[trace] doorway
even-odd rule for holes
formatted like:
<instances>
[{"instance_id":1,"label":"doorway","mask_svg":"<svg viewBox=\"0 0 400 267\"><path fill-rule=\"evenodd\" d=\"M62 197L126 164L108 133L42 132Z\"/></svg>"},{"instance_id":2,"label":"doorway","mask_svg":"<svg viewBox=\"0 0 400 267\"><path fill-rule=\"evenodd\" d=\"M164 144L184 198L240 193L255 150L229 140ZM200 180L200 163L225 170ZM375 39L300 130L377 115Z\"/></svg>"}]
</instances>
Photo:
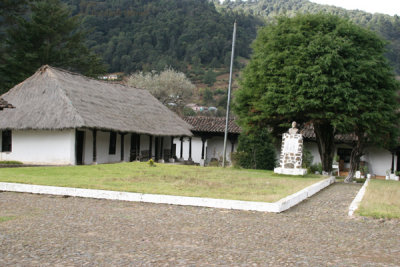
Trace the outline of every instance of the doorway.
<instances>
[{"instance_id":1,"label":"doorway","mask_svg":"<svg viewBox=\"0 0 400 267\"><path fill-rule=\"evenodd\" d=\"M83 131L76 130L76 164L79 165L83 165L83 161L84 143L84 138L85 132Z\"/></svg>"}]
</instances>

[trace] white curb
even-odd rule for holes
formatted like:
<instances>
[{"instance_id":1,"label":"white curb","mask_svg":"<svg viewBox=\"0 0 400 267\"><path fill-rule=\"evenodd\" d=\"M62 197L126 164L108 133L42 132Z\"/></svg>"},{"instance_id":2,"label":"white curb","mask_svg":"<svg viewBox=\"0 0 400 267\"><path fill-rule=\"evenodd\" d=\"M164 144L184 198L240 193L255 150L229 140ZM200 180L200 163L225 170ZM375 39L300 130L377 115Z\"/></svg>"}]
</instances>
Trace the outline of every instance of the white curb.
<instances>
[{"instance_id":1,"label":"white curb","mask_svg":"<svg viewBox=\"0 0 400 267\"><path fill-rule=\"evenodd\" d=\"M232 200L194 197L175 196L169 195L148 194L124 192L104 190L86 189L63 187L37 185L0 182L0 191L5 191L30 193L69 196L78 197L126 201L152 203L156 203L176 205L183 205L204 207L253 211L272 212L278 213L288 209L333 183L336 177L331 177L312 185L298 192L273 203L248 201Z\"/></svg>"},{"instance_id":2,"label":"white curb","mask_svg":"<svg viewBox=\"0 0 400 267\"><path fill-rule=\"evenodd\" d=\"M355 211L358 209L359 205L363 198L370 180L370 178L367 178L364 184L357 194L356 196L350 205L349 208L348 216L352 217L353 216Z\"/></svg>"}]
</instances>

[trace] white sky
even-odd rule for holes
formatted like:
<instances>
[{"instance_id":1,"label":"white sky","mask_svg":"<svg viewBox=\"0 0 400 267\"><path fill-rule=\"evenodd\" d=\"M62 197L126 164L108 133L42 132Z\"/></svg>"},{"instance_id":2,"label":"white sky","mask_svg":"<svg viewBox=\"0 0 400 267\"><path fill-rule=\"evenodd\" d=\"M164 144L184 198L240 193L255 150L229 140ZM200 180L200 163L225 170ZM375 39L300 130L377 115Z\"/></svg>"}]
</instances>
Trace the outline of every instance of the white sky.
<instances>
[{"instance_id":1,"label":"white sky","mask_svg":"<svg viewBox=\"0 0 400 267\"><path fill-rule=\"evenodd\" d=\"M309 0L312 2L322 4L332 5L352 10L356 9L365 11L371 13L380 13L392 15L396 14L400 16L400 0Z\"/></svg>"}]
</instances>

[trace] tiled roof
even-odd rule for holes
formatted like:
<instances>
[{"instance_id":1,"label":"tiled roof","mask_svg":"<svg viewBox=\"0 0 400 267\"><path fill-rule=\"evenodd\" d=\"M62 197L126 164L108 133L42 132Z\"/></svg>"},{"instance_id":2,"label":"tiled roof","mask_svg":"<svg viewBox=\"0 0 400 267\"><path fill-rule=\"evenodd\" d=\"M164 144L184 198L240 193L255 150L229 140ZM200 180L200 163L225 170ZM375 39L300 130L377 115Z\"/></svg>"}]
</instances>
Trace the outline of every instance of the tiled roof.
<instances>
[{"instance_id":1,"label":"tiled roof","mask_svg":"<svg viewBox=\"0 0 400 267\"><path fill-rule=\"evenodd\" d=\"M223 133L225 130L226 118L224 117L216 117L196 116L187 116L182 118L188 123L193 126L192 131L204 132L208 132ZM241 132L241 128L235 123L234 119L229 119L228 128L228 132L231 133L235 133L239 134Z\"/></svg>"},{"instance_id":2,"label":"tiled roof","mask_svg":"<svg viewBox=\"0 0 400 267\"><path fill-rule=\"evenodd\" d=\"M303 136L306 139L310 139L315 140L316 138L314 131L314 129L312 123L306 123L302 128L300 131L300 132ZM357 140L357 136L353 133L351 134L336 134L335 137L335 141L338 142L351 142Z\"/></svg>"},{"instance_id":3,"label":"tiled roof","mask_svg":"<svg viewBox=\"0 0 400 267\"><path fill-rule=\"evenodd\" d=\"M9 108L13 108L13 106L6 101L4 99L0 98L0 109Z\"/></svg>"}]
</instances>

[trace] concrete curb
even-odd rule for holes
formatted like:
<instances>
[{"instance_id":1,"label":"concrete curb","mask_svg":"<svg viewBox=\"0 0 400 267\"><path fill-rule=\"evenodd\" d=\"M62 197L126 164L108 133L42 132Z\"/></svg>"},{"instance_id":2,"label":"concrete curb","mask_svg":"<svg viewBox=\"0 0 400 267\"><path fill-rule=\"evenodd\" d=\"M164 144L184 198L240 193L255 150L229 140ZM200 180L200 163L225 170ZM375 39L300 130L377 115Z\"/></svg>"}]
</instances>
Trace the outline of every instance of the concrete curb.
<instances>
[{"instance_id":1,"label":"concrete curb","mask_svg":"<svg viewBox=\"0 0 400 267\"><path fill-rule=\"evenodd\" d=\"M353 216L355 211L358 209L359 205L363 198L367 187L369 183L370 179L371 178L367 178L362 187L359 191L354 199L350 205L349 208L348 216L352 217Z\"/></svg>"},{"instance_id":2,"label":"concrete curb","mask_svg":"<svg viewBox=\"0 0 400 267\"><path fill-rule=\"evenodd\" d=\"M336 177L331 177L312 185L298 192L273 203L233 200L194 197L190 197L166 195L150 194L123 192L116 191L62 187L11 183L6 183L0 182L0 191L20 192L27 193L42 194L57 195L79 197L101 199L129 201L136 202L155 203L177 205L184 205L202 207L218 208L253 211L272 212L278 213L288 209L333 183Z\"/></svg>"}]
</instances>

